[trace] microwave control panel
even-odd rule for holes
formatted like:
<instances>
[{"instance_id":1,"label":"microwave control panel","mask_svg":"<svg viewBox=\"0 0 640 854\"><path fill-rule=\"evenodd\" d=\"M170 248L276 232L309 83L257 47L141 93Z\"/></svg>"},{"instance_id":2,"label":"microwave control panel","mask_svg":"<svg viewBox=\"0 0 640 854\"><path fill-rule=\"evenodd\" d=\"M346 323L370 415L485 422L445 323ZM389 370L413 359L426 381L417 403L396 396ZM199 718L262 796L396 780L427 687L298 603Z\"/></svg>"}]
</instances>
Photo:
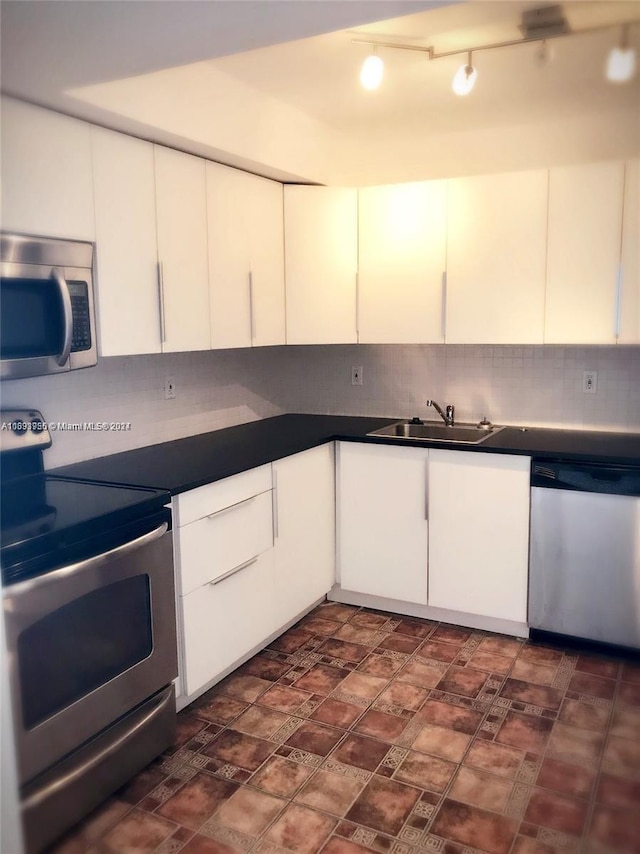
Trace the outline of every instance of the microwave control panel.
<instances>
[{"instance_id":1,"label":"microwave control panel","mask_svg":"<svg viewBox=\"0 0 640 854\"><path fill-rule=\"evenodd\" d=\"M71 301L73 324L72 345L72 352L76 352L90 349L92 345L91 336L91 322L88 290L88 286L86 282L74 281L69 281L68 284Z\"/></svg>"}]
</instances>

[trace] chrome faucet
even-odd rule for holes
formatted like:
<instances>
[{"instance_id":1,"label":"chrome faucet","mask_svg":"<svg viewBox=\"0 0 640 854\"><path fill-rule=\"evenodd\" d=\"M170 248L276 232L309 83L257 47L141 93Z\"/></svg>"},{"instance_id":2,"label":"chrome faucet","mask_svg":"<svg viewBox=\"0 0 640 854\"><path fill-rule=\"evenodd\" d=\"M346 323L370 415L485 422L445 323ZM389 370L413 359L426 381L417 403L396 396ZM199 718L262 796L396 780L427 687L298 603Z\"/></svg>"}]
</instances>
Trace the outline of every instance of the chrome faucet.
<instances>
[{"instance_id":1,"label":"chrome faucet","mask_svg":"<svg viewBox=\"0 0 640 854\"><path fill-rule=\"evenodd\" d=\"M436 401L429 399L426 403L427 407L434 407L443 420L446 426L454 426L454 420L455 410L453 405L446 405L444 412Z\"/></svg>"}]
</instances>

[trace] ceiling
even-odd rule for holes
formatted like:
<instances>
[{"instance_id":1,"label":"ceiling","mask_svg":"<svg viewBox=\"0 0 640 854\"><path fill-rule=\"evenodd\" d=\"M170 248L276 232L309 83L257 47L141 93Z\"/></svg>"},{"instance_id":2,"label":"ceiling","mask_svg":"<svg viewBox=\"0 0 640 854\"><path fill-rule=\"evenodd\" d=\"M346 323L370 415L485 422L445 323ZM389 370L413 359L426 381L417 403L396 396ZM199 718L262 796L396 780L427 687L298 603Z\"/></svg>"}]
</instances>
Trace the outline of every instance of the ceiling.
<instances>
[{"instance_id":1,"label":"ceiling","mask_svg":"<svg viewBox=\"0 0 640 854\"><path fill-rule=\"evenodd\" d=\"M464 56L429 60L426 53L380 48L386 74L380 90L368 93L359 85L358 72L369 48L351 43L355 37L423 46L441 52L521 38L522 12L545 4L518 0L456 2L401 0L79 0L3 0L2 6L2 89L10 94L118 129L284 180L367 183L427 176L426 159L430 159L433 175L456 168L445 159L446 149L465 151L472 132L489 152L495 148L498 131L510 130L513 155L508 168L516 168L525 133L514 133L512 128L545 128L546 138L528 134L534 160L554 149L553 132L565 128L565 149L570 149L569 131L584 145L585 128L609 128L609 139L602 152L614 151L623 126L627 149L640 149L640 73L628 85L610 85L602 74L606 55L620 37L620 26L580 36L579 29L640 19L640 0L570 0L562 5L573 36L551 40L552 61L538 62L536 44L476 52L473 58L479 76L473 93L462 99L451 92L451 78ZM640 51L640 24L630 28L631 41ZM591 157L598 147L593 139L584 151Z\"/></svg>"}]
</instances>

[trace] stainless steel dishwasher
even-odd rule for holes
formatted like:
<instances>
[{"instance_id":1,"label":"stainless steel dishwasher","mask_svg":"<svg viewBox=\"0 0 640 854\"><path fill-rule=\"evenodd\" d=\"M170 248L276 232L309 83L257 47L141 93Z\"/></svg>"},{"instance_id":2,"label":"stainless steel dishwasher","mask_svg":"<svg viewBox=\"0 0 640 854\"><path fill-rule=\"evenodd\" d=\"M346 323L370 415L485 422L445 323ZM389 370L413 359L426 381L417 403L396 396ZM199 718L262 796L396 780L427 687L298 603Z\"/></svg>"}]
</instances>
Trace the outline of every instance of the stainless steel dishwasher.
<instances>
[{"instance_id":1,"label":"stainless steel dishwasher","mask_svg":"<svg viewBox=\"0 0 640 854\"><path fill-rule=\"evenodd\" d=\"M529 606L529 622L533 637L540 636L540 631L636 649L640 648L640 467L534 460L532 467Z\"/></svg>"}]
</instances>

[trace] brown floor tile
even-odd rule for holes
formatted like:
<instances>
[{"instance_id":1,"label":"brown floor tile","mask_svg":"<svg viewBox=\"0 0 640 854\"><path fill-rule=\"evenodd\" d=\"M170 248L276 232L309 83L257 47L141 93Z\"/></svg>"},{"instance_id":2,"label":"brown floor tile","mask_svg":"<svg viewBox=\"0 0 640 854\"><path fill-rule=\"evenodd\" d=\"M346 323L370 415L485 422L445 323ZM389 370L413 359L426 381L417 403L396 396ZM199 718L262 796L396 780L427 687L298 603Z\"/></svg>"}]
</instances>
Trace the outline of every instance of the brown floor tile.
<instances>
[{"instance_id":1,"label":"brown floor tile","mask_svg":"<svg viewBox=\"0 0 640 854\"><path fill-rule=\"evenodd\" d=\"M317 694L328 695L334 690L351 671L340 668L320 664L316 664L296 682L294 687Z\"/></svg>"},{"instance_id":2,"label":"brown floor tile","mask_svg":"<svg viewBox=\"0 0 640 854\"><path fill-rule=\"evenodd\" d=\"M324 618L315 614L303 620L300 624L300 628L315 635L332 636L343 624L337 621Z\"/></svg>"},{"instance_id":3,"label":"brown floor tile","mask_svg":"<svg viewBox=\"0 0 640 854\"><path fill-rule=\"evenodd\" d=\"M618 662L609 660L603 658L585 655L580 655L575 666L576 671L588 673L612 679L616 679L620 669L620 665Z\"/></svg>"},{"instance_id":4,"label":"brown floor tile","mask_svg":"<svg viewBox=\"0 0 640 854\"><path fill-rule=\"evenodd\" d=\"M343 623L333 636L338 639L368 646L373 646L378 644L380 639L380 634L377 630L350 623Z\"/></svg>"},{"instance_id":5,"label":"brown floor tile","mask_svg":"<svg viewBox=\"0 0 640 854\"><path fill-rule=\"evenodd\" d=\"M367 785L347 814L346 819L384 833L394 835L398 833L419 797L419 790L399 782L374 776Z\"/></svg>"},{"instance_id":6,"label":"brown floor tile","mask_svg":"<svg viewBox=\"0 0 640 854\"><path fill-rule=\"evenodd\" d=\"M623 664L621 677L623 681L636 684L640 684L640 664L636 664L629 662Z\"/></svg>"},{"instance_id":7,"label":"brown floor tile","mask_svg":"<svg viewBox=\"0 0 640 854\"><path fill-rule=\"evenodd\" d=\"M155 850L163 841L171 836L176 828L174 823L140 810L134 809L125 815L100 841L100 850L111 854L121 854L125 851L129 854L146 854Z\"/></svg>"},{"instance_id":8,"label":"brown floor tile","mask_svg":"<svg viewBox=\"0 0 640 854\"><path fill-rule=\"evenodd\" d=\"M380 629L387 624L390 616L380 613L363 610L351 617L350 622L356 625L362 626L366 628Z\"/></svg>"},{"instance_id":9,"label":"brown floor tile","mask_svg":"<svg viewBox=\"0 0 640 854\"><path fill-rule=\"evenodd\" d=\"M290 663L273 659L263 655L257 655L242 666L238 672L242 675L250 675L271 681L275 681L285 674L291 667Z\"/></svg>"},{"instance_id":10,"label":"brown floor tile","mask_svg":"<svg viewBox=\"0 0 640 854\"><path fill-rule=\"evenodd\" d=\"M238 700L243 700L247 702L254 702L268 689L272 687L272 682L261 678L249 675L244 676L232 674L219 684L218 688L220 693Z\"/></svg>"},{"instance_id":11,"label":"brown floor tile","mask_svg":"<svg viewBox=\"0 0 640 854\"><path fill-rule=\"evenodd\" d=\"M554 722L546 718L509 711L495 738L496 742L535 753L543 753L549 739Z\"/></svg>"},{"instance_id":12,"label":"brown floor tile","mask_svg":"<svg viewBox=\"0 0 640 854\"><path fill-rule=\"evenodd\" d=\"M316 709L310 716L310 719L322 722L337 727L346 729L350 727L357 718L361 715L363 711L362 707L358 706L331 698L326 698Z\"/></svg>"},{"instance_id":13,"label":"brown floor tile","mask_svg":"<svg viewBox=\"0 0 640 854\"><path fill-rule=\"evenodd\" d=\"M481 712L453 705L436 700L429 699L415 715L416 719L462 733L473 735L481 723L483 716Z\"/></svg>"},{"instance_id":14,"label":"brown floor tile","mask_svg":"<svg viewBox=\"0 0 640 854\"><path fill-rule=\"evenodd\" d=\"M399 634L405 635L416 638L423 639L427 638L435 629L438 624L425 620L421 620L404 617L394 631Z\"/></svg>"},{"instance_id":15,"label":"brown floor tile","mask_svg":"<svg viewBox=\"0 0 640 854\"><path fill-rule=\"evenodd\" d=\"M553 726L553 731L549 740L548 749L548 755L560 760L590 768L596 767L600 757L604 741L603 734L567 725L557 720Z\"/></svg>"},{"instance_id":16,"label":"brown floor tile","mask_svg":"<svg viewBox=\"0 0 640 854\"><path fill-rule=\"evenodd\" d=\"M431 828L431 833L492 854L508 854L512 844L518 824L516 820L451 800L446 799L440 808Z\"/></svg>"},{"instance_id":17,"label":"brown floor tile","mask_svg":"<svg viewBox=\"0 0 640 854\"><path fill-rule=\"evenodd\" d=\"M233 725L234 730L265 739L271 736L289 719L288 716L277 711L257 706L252 706L236 720Z\"/></svg>"},{"instance_id":18,"label":"brown floor tile","mask_svg":"<svg viewBox=\"0 0 640 854\"><path fill-rule=\"evenodd\" d=\"M602 770L613 775L631 779L640 780L640 742L634 739L627 739L612 735L607 740L602 762Z\"/></svg>"},{"instance_id":19,"label":"brown floor tile","mask_svg":"<svg viewBox=\"0 0 640 854\"><path fill-rule=\"evenodd\" d=\"M55 844L48 854L84 854L92 842L96 840L112 827L130 811L131 805L118 797L110 798L94 810L80 823L75 826Z\"/></svg>"},{"instance_id":20,"label":"brown floor tile","mask_svg":"<svg viewBox=\"0 0 640 854\"><path fill-rule=\"evenodd\" d=\"M289 654L293 653L310 641L313 637L312 633L296 626L283 634L269 644L269 648Z\"/></svg>"},{"instance_id":21,"label":"brown floor tile","mask_svg":"<svg viewBox=\"0 0 640 854\"><path fill-rule=\"evenodd\" d=\"M446 789L456 770L456 765L452 762L410 750L394 774L395 779L435 792L442 793Z\"/></svg>"},{"instance_id":22,"label":"brown floor tile","mask_svg":"<svg viewBox=\"0 0 640 854\"><path fill-rule=\"evenodd\" d=\"M424 725L414 740L412 747L419 751L457 762L461 762L471 740L471 736L436 726Z\"/></svg>"},{"instance_id":23,"label":"brown floor tile","mask_svg":"<svg viewBox=\"0 0 640 854\"><path fill-rule=\"evenodd\" d=\"M367 737L352 734L348 734L331 755L331 758L341 763L369 771L374 771L388 751L390 746Z\"/></svg>"},{"instance_id":24,"label":"brown floor tile","mask_svg":"<svg viewBox=\"0 0 640 854\"><path fill-rule=\"evenodd\" d=\"M293 714L308 700L311 698L312 694L308 692L296 688L275 684L259 698L259 704L276 710L281 712Z\"/></svg>"},{"instance_id":25,"label":"brown floor tile","mask_svg":"<svg viewBox=\"0 0 640 854\"><path fill-rule=\"evenodd\" d=\"M517 836L512 850L512 854L558 854L559 849L555 846L544 843L530 837Z\"/></svg>"},{"instance_id":26,"label":"brown floor tile","mask_svg":"<svg viewBox=\"0 0 640 854\"><path fill-rule=\"evenodd\" d=\"M376 653L370 655L362 662L358 666L358 671L383 678L387 680L391 679L400 669L403 665L405 661L389 657Z\"/></svg>"},{"instance_id":27,"label":"brown floor tile","mask_svg":"<svg viewBox=\"0 0 640 854\"><path fill-rule=\"evenodd\" d=\"M250 779L250 784L270 793L284 797L292 797L296 791L313 772L313 767L308 766L293 762L281 756L272 755Z\"/></svg>"},{"instance_id":28,"label":"brown floor tile","mask_svg":"<svg viewBox=\"0 0 640 854\"><path fill-rule=\"evenodd\" d=\"M120 800L132 805L136 804L146 796L161 783L165 781L168 775L161 770L156 766L150 765L142 771L125 786L116 793L117 796Z\"/></svg>"},{"instance_id":29,"label":"brown floor tile","mask_svg":"<svg viewBox=\"0 0 640 854\"><path fill-rule=\"evenodd\" d=\"M596 795L596 800L600 803L613 807L628 809L637 808L640 803L640 781L633 781L625 779L603 772L600 777Z\"/></svg>"},{"instance_id":30,"label":"brown floor tile","mask_svg":"<svg viewBox=\"0 0 640 854\"><path fill-rule=\"evenodd\" d=\"M340 694L345 696L352 696L364 700L372 700L376 698L383 688L387 686L388 680L386 679L358 672L353 672L343 680L339 687Z\"/></svg>"},{"instance_id":31,"label":"brown floor tile","mask_svg":"<svg viewBox=\"0 0 640 854\"><path fill-rule=\"evenodd\" d=\"M610 712L608 706L597 706L570 699L565 699L562 703L558 718L566 724L586 729L602 732L606 731Z\"/></svg>"},{"instance_id":32,"label":"brown floor tile","mask_svg":"<svg viewBox=\"0 0 640 854\"><path fill-rule=\"evenodd\" d=\"M354 727L354 731L380 739L381 741L394 742L401 734L407 726L408 719L385 713L374 709L371 709L365 713Z\"/></svg>"},{"instance_id":33,"label":"brown floor tile","mask_svg":"<svg viewBox=\"0 0 640 854\"><path fill-rule=\"evenodd\" d=\"M377 702L387 704L412 711L417 711L427 698L429 692L424 688L419 687L400 681L393 681L389 685L380 695Z\"/></svg>"},{"instance_id":34,"label":"brown floor tile","mask_svg":"<svg viewBox=\"0 0 640 854\"><path fill-rule=\"evenodd\" d=\"M451 644L446 644L429 639L418 649L417 654L420 658L428 659L450 663L458 656L460 651L458 646Z\"/></svg>"},{"instance_id":35,"label":"brown floor tile","mask_svg":"<svg viewBox=\"0 0 640 854\"><path fill-rule=\"evenodd\" d=\"M471 636L473 631L445 624L440 624L431 635L431 638L436 641L440 641L453 644L460 645L464 644Z\"/></svg>"},{"instance_id":36,"label":"brown floor tile","mask_svg":"<svg viewBox=\"0 0 640 854\"><path fill-rule=\"evenodd\" d=\"M421 638L409 637L392 632L385 637L378 645L377 649L386 649L405 654L410 655L419 647L422 642Z\"/></svg>"},{"instance_id":37,"label":"brown floor tile","mask_svg":"<svg viewBox=\"0 0 640 854\"><path fill-rule=\"evenodd\" d=\"M313 613L326 619L331 619L340 622L345 622L356 615L361 610L357 607L338 603L326 602L318 606Z\"/></svg>"},{"instance_id":38,"label":"brown floor tile","mask_svg":"<svg viewBox=\"0 0 640 854\"><path fill-rule=\"evenodd\" d=\"M531 683L543 685L552 685L557 673L557 668L551 665L539 664L531 662L520 657L514 662L510 677Z\"/></svg>"},{"instance_id":39,"label":"brown floor tile","mask_svg":"<svg viewBox=\"0 0 640 854\"><path fill-rule=\"evenodd\" d=\"M174 740L174 747L179 747L183 746L197 734L207 727L207 722L196 717L190 712L180 716L177 721L176 730L176 734Z\"/></svg>"},{"instance_id":40,"label":"brown floor tile","mask_svg":"<svg viewBox=\"0 0 640 854\"><path fill-rule=\"evenodd\" d=\"M497 812L504 811L514 786L511 782L475 769L462 766L457 773L448 794L450 799Z\"/></svg>"},{"instance_id":41,"label":"brown floor tile","mask_svg":"<svg viewBox=\"0 0 640 854\"><path fill-rule=\"evenodd\" d=\"M474 698L476 698L486 683L488 676L486 672L474 670L468 667L451 666L443 678L437 686L438 690L452 693Z\"/></svg>"},{"instance_id":42,"label":"brown floor tile","mask_svg":"<svg viewBox=\"0 0 640 854\"><path fill-rule=\"evenodd\" d=\"M348 777L323 770L319 770L303 787L295 797L295 801L331 814L340 817L344 816L362 790L365 783Z\"/></svg>"},{"instance_id":43,"label":"brown floor tile","mask_svg":"<svg viewBox=\"0 0 640 854\"><path fill-rule=\"evenodd\" d=\"M522 750L493 742L476 739L472 744L464 758L464 764L470 766L482 769L496 775L513 779L518 774L526 755Z\"/></svg>"},{"instance_id":44,"label":"brown floor tile","mask_svg":"<svg viewBox=\"0 0 640 854\"><path fill-rule=\"evenodd\" d=\"M367 646L360 644L328 638L317 651L320 654L350 662L359 663L368 655L370 650Z\"/></svg>"},{"instance_id":45,"label":"brown floor tile","mask_svg":"<svg viewBox=\"0 0 640 854\"><path fill-rule=\"evenodd\" d=\"M564 690L541 685L536 685L516 679L508 678L500 692L500 696L522 703L555 710L559 710L564 694Z\"/></svg>"},{"instance_id":46,"label":"brown floor tile","mask_svg":"<svg viewBox=\"0 0 640 854\"><path fill-rule=\"evenodd\" d=\"M538 788L534 788L530 796L529 803L525 813L524 820L536 825L549 828L574 836L580 836L584 828L588 812L588 802L551 792Z\"/></svg>"},{"instance_id":47,"label":"brown floor tile","mask_svg":"<svg viewBox=\"0 0 640 854\"><path fill-rule=\"evenodd\" d=\"M484 652L495 653L513 658L523 649L523 642L508 637L500 636L489 636L483 638L478 648L479 651Z\"/></svg>"},{"instance_id":48,"label":"brown floor tile","mask_svg":"<svg viewBox=\"0 0 640 854\"><path fill-rule=\"evenodd\" d=\"M239 831L250 836L258 836L285 807L287 802L268 794L243 787L239 789L227 800L220 806L215 815L215 822Z\"/></svg>"},{"instance_id":49,"label":"brown floor tile","mask_svg":"<svg viewBox=\"0 0 640 854\"><path fill-rule=\"evenodd\" d=\"M369 854L370 851L375 853L375 849L367 848L351 841L333 836L328 842L322 850L321 854Z\"/></svg>"},{"instance_id":50,"label":"brown floor tile","mask_svg":"<svg viewBox=\"0 0 640 854\"><path fill-rule=\"evenodd\" d=\"M157 813L182 825L195 830L199 829L202 825L218 808L225 801L238 789L238 785L228 780L224 780L205 773L198 773L173 795L158 809Z\"/></svg>"},{"instance_id":51,"label":"brown floor tile","mask_svg":"<svg viewBox=\"0 0 640 854\"><path fill-rule=\"evenodd\" d=\"M223 695L218 695L204 701L197 701L193 709L193 714L208 721L214 722L222 725L226 725L230 723L249 707L247 703L232 699ZM205 694L205 698L209 695Z\"/></svg>"},{"instance_id":52,"label":"brown floor tile","mask_svg":"<svg viewBox=\"0 0 640 854\"><path fill-rule=\"evenodd\" d=\"M563 653L559 650L534 644L527 641L523 646L519 657L523 660L543 665L550 665L557 667L561 662L563 658Z\"/></svg>"},{"instance_id":53,"label":"brown floor tile","mask_svg":"<svg viewBox=\"0 0 640 854\"><path fill-rule=\"evenodd\" d=\"M610 730L610 734L626 738L640 740L640 707L634 707L621 704L617 704L614 708Z\"/></svg>"},{"instance_id":54,"label":"brown floor tile","mask_svg":"<svg viewBox=\"0 0 640 854\"><path fill-rule=\"evenodd\" d=\"M640 813L637 809L631 810L614 809L610 807L597 804L594 809L588 834L589 840L594 840L602 844L606 851L615 851L621 854L638 854L640 850Z\"/></svg>"},{"instance_id":55,"label":"brown floor tile","mask_svg":"<svg viewBox=\"0 0 640 854\"><path fill-rule=\"evenodd\" d=\"M337 823L335 819L298 804L291 804L266 833L264 838L280 847L299 854L317 854Z\"/></svg>"},{"instance_id":56,"label":"brown floor tile","mask_svg":"<svg viewBox=\"0 0 640 854\"><path fill-rule=\"evenodd\" d=\"M585 799L591 796L596 777L596 771L578 765L566 763L546 756L543 762L536 781L537 786Z\"/></svg>"},{"instance_id":57,"label":"brown floor tile","mask_svg":"<svg viewBox=\"0 0 640 854\"><path fill-rule=\"evenodd\" d=\"M495 653L479 651L473 654L468 662L471 667L477 670L483 670L504 676L508 673L514 664L513 658Z\"/></svg>"},{"instance_id":58,"label":"brown floor tile","mask_svg":"<svg viewBox=\"0 0 640 854\"><path fill-rule=\"evenodd\" d=\"M434 661L431 663L416 658L403 666L396 677L399 682L405 682L423 688L434 688L443 677L445 665Z\"/></svg>"},{"instance_id":59,"label":"brown floor tile","mask_svg":"<svg viewBox=\"0 0 640 854\"><path fill-rule=\"evenodd\" d=\"M202 750L203 754L213 759L250 771L255 771L261 765L264 760L274 752L277 745L259 738L232 730L225 730Z\"/></svg>"},{"instance_id":60,"label":"brown floor tile","mask_svg":"<svg viewBox=\"0 0 640 854\"><path fill-rule=\"evenodd\" d=\"M235 847L229 844L197 834L196 833L182 849L180 849L181 854L241 854L241 849Z\"/></svg>"},{"instance_id":61,"label":"brown floor tile","mask_svg":"<svg viewBox=\"0 0 640 854\"><path fill-rule=\"evenodd\" d=\"M326 756L333 749L344 734L344 731L329 727L313 722L305 722L287 739L286 744L291 747L306 751L321 756Z\"/></svg>"},{"instance_id":62,"label":"brown floor tile","mask_svg":"<svg viewBox=\"0 0 640 854\"><path fill-rule=\"evenodd\" d=\"M616 681L585 673L575 673L569 684L568 690L581 694L583 694L603 699L612 699L614 695L616 685Z\"/></svg>"},{"instance_id":63,"label":"brown floor tile","mask_svg":"<svg viewBox=\"0 0 640 854\"><path fill-rule=\"evenodd\" d=\"M640 685L622 681L620 684L618 696L619 701L639 707L640 705Z\"/></svg>"}]
</instances>

